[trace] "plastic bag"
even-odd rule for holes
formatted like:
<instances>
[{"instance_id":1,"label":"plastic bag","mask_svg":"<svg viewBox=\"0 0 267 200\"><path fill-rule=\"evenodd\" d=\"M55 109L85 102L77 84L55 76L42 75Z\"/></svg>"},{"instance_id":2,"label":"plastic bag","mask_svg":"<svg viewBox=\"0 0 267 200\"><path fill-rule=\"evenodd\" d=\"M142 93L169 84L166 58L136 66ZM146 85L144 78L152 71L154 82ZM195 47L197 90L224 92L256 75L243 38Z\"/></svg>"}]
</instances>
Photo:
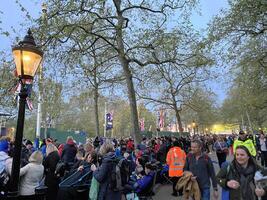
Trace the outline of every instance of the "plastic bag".
<instances>
[{"instance_id":1,"label":"plastic bag","mask_svg":"<svg viewBox=\"0 0 267 200\"><path fill-rule=\"evenodd\" d=\"M133 193L126 194L126 200L139 200L139 198L136 193L132 192Z\"/></svg>"},{"instance_id":2,"label":"plastic bag","mask_svg":"<svg viewBox=\"0 0 267 200\"><path fill-rule=\"evenodd\" d=\"M99 182L93 177L92 177L90 189L89 194L89 199L92 200L97 200L99 189Z\"/></svg>"}]
</instances>

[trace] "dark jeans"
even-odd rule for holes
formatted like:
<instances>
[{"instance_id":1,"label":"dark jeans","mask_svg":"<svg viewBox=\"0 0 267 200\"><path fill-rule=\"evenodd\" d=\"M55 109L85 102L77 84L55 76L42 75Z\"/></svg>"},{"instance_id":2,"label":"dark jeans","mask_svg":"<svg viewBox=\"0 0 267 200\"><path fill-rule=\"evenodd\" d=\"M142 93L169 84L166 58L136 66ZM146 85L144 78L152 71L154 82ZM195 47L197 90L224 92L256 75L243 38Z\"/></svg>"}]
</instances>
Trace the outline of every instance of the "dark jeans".
<instances>
[{"instance_id":1,"label":"dark jeans","mask_svg":"<svg viewBox=\"0 0 267 200\"><path fill-rule=\"evenodd\" d=\"M210 188L208 187L209 188L205 188L201 190L201 200L210 200Z\"/></svg>"},{"instance_id":2,"label":"dark jeans","mask_svg":"<svg viewBox=\"0 0 267 200\"><path fill-rule=\"evenodd\" d=\"M182 193L183 195L182 190L181 188L178 192L176 189L176 185L179 180L181 177L171 177L171 181L173 182L173 194L177 194L177 191L181 197Z\"/></svg>"},{"instance_id":3,"label":"dark jeans","mask_svg":"<svg viewBox=\"0 0 267 200\"><path fill-rule=\"evenodd\" d=\"M261 151L261 164L263 167L267 167L267 151Z\"/></svg>"},{"instance_id":4,"label":"dark jeans","mask_svg":"<svg viewBox=\"0 0 267 200\"><path fill-rule=\"evenodd\" d=\"M218 160L219 166L221 168L222 163L226 161L226 157L227 157L226 153L222 152L216 152Z\"/></svg>"}]
</instances>

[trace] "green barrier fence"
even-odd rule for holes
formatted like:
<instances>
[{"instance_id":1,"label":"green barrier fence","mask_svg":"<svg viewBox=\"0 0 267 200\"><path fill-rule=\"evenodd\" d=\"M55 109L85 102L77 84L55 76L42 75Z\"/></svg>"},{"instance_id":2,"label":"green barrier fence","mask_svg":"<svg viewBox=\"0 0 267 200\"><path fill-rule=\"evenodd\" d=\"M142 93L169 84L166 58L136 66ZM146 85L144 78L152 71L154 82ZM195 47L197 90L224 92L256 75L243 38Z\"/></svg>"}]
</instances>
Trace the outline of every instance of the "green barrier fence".
<instances>
[{"instance_id":1,"label":"green barrier fence","mask_svg":"<svg viewBox=\"0 0 267 200\"><path fill-rule=\"evenodd\" d=\"M77 133L73 131L68 131L58 130L54 128L47 128L46 134L48 138L49 137L50 137L57 140L60 143L65 143L68 136L72 136L74 140L78 143L80 143L79 142L84 144L86 141L86 133ZM43 128L41 128L41 138L44 138L45 133L44 135L45 129Z\"/></svg>"}]
</instances>

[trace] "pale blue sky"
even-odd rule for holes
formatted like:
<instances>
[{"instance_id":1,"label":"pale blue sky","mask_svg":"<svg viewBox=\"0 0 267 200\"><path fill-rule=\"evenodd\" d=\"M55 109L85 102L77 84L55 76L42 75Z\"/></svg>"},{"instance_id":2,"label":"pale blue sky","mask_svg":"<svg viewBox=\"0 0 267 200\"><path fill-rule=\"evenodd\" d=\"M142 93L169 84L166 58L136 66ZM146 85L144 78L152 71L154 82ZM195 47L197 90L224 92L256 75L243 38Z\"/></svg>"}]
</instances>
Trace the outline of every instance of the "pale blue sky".
<instances>
[{"instance_id":1,"label":"pale blue sky","mask_svg":"<svg viewBox=\"0 0 267 200\"><path fill-rule=\"evenodd\" d=\"M25 13L21 12L19 6L15 2L15 0L0 0L0 11L4 12L0 14L0 19L2 22L0 25L4 29L12 32L12 25L16 31L19 35L12 34L8 38L0 35L0 50L9 51L11 52L12 41L14 41L15 36L20 36L18 37L23 38L27 31L27 27L21 27L19 23L25 23ZM229 7L228 6L227 0L200 0L199 10L201 14L195 11L191 19L193 24L196 29L201 30L201 32L205 33L208 24L214 15L218 14L221 9ZM21 0L22 4L34 19L35 18L41 15L41 8L42 0ZM220 104L226 96L226 86L222 82L218 81L212 81L210 85L213 91L217 94L219 99Z\"/></svg>"}]
</instances>

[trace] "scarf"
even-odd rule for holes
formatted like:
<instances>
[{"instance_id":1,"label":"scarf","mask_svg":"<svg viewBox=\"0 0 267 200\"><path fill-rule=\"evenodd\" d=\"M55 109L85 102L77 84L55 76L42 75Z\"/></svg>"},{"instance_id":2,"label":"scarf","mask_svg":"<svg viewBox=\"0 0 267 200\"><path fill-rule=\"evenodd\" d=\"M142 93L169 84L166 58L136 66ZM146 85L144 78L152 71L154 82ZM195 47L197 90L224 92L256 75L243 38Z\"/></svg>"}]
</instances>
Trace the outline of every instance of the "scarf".
<instances>
[{"instance_id":1,"label":"scarf","mask_svg":"<svg viewBox=\"0 0 267 200\"><path fill-rule=\"evenodd\" d=\"M256 199L254 193L255 187L253 182L254 180L255 168L250 162L246 168L244 168L235 161L235 166L238 173L240 177L240 188L242 199L243 200L254 200Z\"/></svg>"}]
</instances>

